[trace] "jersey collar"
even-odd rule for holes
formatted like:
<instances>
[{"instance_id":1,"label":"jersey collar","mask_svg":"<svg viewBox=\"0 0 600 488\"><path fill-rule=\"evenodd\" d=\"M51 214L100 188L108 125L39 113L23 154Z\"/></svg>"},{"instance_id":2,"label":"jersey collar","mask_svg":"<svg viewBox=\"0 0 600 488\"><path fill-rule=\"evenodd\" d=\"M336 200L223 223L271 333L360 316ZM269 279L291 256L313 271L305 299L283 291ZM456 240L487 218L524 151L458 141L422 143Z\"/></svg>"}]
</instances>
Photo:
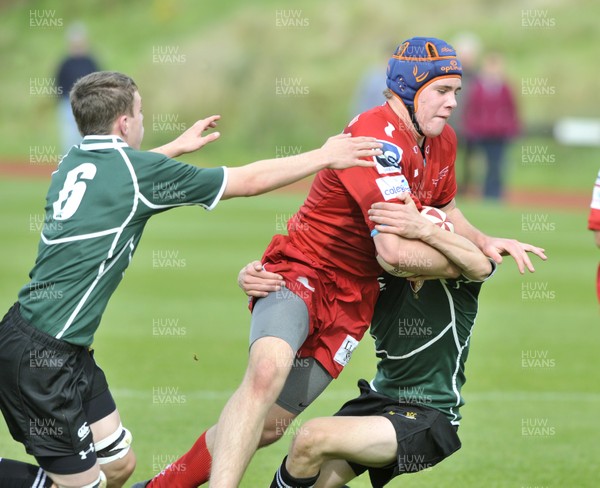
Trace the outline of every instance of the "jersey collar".
<instances>
[{"instance_id":1,"label":"jersey collar","mask_svg":"<svg viewBox=\"0 0 600 488\"><path fill-rule=\"evenodd\" d=\"M119 137L115 135L89 135L84 137L79 147L82 150L90 151L94 150L109 149L115 149L120 148L129 147L127 143L125 142Z\"/></svg>"}]
</instances>

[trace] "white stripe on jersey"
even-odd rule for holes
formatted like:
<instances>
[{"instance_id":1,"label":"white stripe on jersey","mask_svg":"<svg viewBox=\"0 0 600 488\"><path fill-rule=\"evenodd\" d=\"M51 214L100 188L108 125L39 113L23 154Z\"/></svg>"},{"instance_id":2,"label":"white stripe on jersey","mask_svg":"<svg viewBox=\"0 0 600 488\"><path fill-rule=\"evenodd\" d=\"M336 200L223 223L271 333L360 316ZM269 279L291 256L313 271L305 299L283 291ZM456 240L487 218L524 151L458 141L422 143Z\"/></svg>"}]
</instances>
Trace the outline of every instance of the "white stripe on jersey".
<instances>
[{"instance_id":1,"label":"white stripe on jersey","mask_svg":"<svg viewBox=\"0 0 600 488\"><path fill-rule=\"evenodd\" d=\"M130 248L130 261L134 249L133 238L128 241L113 262L105 269L106 261L112 257L119 240L124 230L134 216L140 201L151 208L159 208L171 206L157 206L152 204L142 195L134 168L123 148L128 147L126 143L121 141L115 136L93 136L92 140L96 139L108 141L100 143L85 143L85 138L79 148L83 150L110 149L118 150L131 176L134 189L134 194L131 212L119 227L95 233L59 239L49 240L42 233L42 238L46 244L55 244L98 237L115 233L113 241L108 251L106 259L99 265L97 277L86 291L62 329L54 338L60 339L73 323L99 281L127 249ZM223 171L224 175L221 189L210 207L199 205L209 210L216 206L225 190L227 181L227 171L224 166ZM186 203L172 206L195 205Z\"/></svg>"},{"instance_id":2,"label":"white stripe on jersey","mask_svg":"<svg viewBox=\"0 0 600 488\"><path fill-rule=\"evenodd\" d=\"M80 149L88 151L95 150L109 149L120 148L128 147L128 144L124 142L112 142L110 143L91 143L80 146Z\"/></svg>"},{"instance_id":3,"label":"white stripe on jersey","mask_svg":"<svg viewBox=\"0 0 600 488\"><path fill-rule=\"evenodd\" d=\"M78 147L82 150L93 150L110 149L114 149L122 147L128 147L128 144L122 140L118 136L112 135L96 135L92 136L86 136ZM87 142L90 141L95 141L93 140L102 141L107 141L105 142Z\"/></svg>"},{"instance_id":4,"label":"white stripe on jersey","mask_svg":"<svg viewBox=\"0 0 600 488\"><path fill-rule=\"evenodd\" d=\"M172 208L173 207L186 206L197 205L205 208L209 208L206 206L201 204L189 203L163 204L165 205L154 204L147 200L145 196L144 195L140 193L139 197L142 203L146 205L148 207L154 209Z\"/></svg>"},{"instance_id":5,"label":"white stripe on jersey","mask_svg":"<svg viewBox=\"0 0 600 488\"><path fill-rule=\"evenodd\" d=\"M51 245L81 240L90 239L107 235L118 232L120 228L115 228L107 230L88 234L83 234L75 236L65 238L55 239L49 239L44 236L43 232L41 233L41 237L45 244Z\"/></svg>"},{"instance_id":6,"label":"white stripe on jersey","mask_svg":"<svg viewBox=\"0 0 600 488\"><path fill-rule=\"evenodd\" d=\"M414 355L426 349L431 345L436 342L443 337L448 330L456 324L452 320L438 335L431 340L425 344L419 347L404 355L398 356L390 356L386 350L376 350L376 354L384 353L388 359L396 360L405 359Z\"/></svg>"},{"instance_id":7,"label":"white stripe on jersey","mask_svg":"<svg viewBox=\"0 0 600 488\"><path fill-rule=\"evenodd\" d=\"M135 214L138 204L140 195L141 195L137 178L135 171L128 157L120 146L116 149L121 155L129 171L131 176L134 189L134 199L131 211L129 215L122 224L119 229L114 239L108 254L107 258L111 258L118 241L123 231L127 225L131 220Z\"/></svg>"},{"instance_id":8,"label":"white stripe on jersey","mask_svg":"<svg viewBox=\"0 0 600 488\"><path fill-rule=\"evenodd\" d=\"M456 366L451 378L453 391L456 397L455 407L459 405L461 398L460 393L457 388L456 381L457 376L460 369L460 360L464 350L468 344L474 328L476 315L468 336L465 341L461 346L456 327L456 322L454 302L445 280L439 280L448 298L448 304L451 316L451 320L447 326L435 337L423 345L413 350L406 354L399 356L390 356L386 350L376 350L376 354L385 354L386 358L392 360L400 360L408 358L426 349L444 336L449 329L451 329L457 351ZM454 415L454 419L450 422L454 425L458 425L460 421L456 421L457 415L453 410L452 406L449 411Z\"/></svg>"},{"instance_id":9,"label":"white stripe on jersey","mask_svg":"<svg viewBox=\"0 0 600 488\"><path fill-rule=\"evenodd\" d=\"M139 195L141 202L145 204L147 207L155 209L170 208L184 206L190 206L194 205L199 206L209 211L215 208L215 207L221 199L227 185L227 175L228 175L226 167L222 167L223 169L223 180L222 185L212 204L209 206L203 204L191 203L183 203L162 205L151 203L141 192Z\"/></svg>"},{"instance_id":10,"label":"white stripe on jersey","mask_svg":"<svg viewBox=\"0 0 600 488\"><path fill-rule=\"evenodd\" d=\"M56 339L60 339L72 324L81 309L100 280L114 265L126 250L130 248L130 256L129 260L131 261L131 254L134 249L133 241L135 237L134 235L125 245L118 255L116 256L108 267L104 267L108 257L102 262L99 268L98 274L96 278L85 293L70 316L62 330L55 336Z\"/></svg>"},{"instance_id":11,"label":"white stripe on jersey","mask_svg":"<svg viewBox=\"0 0 600 488\"><path fill-rule=\"evenodd\" d=\"M61 330L54 338L60 339L73 323L89 297L101 278L106 274L118 260L123 253L129 248L133 253L133 237L128 241L110 265L105 270L105 265L107 260L112 258L116 246L123 231L135 214L141 194L139 190L139 186L133 166L118 142L114 141L111 143L107 144L107 148L115 148L119 153L123 159L130 173L134 189L134 195L131 212L123 222L119 228L114 229L115 236L108 252L106 259L102 261L99 267L97 276L83 296L73 311L71 315ZM88 144L86 147L94 146L96 144ZM126 143L123 147L127 147Z\"/></svg>"}]
</instances>

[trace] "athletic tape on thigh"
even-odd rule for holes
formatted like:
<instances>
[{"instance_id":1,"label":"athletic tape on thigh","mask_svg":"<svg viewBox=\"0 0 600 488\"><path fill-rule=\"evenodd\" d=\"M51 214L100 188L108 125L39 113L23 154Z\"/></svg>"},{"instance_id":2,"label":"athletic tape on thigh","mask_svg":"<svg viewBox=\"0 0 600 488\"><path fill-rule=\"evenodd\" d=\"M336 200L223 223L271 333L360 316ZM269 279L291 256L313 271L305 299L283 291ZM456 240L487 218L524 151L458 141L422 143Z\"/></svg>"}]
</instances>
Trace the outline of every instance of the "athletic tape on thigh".
<instances>
[{"instance_id":1,"label":"athletic tape on thigh","mask_svg":"<svg viewBox=\"0 0 600 488\"><path fill-rule=\"evenodd\" d=\"M106 464L122 458L126 455L130 448L132 441L132 434L120 424L118 429L112 434L104 439L95 443L96 454L100 465Z\"/></svg>"}]
</instances>

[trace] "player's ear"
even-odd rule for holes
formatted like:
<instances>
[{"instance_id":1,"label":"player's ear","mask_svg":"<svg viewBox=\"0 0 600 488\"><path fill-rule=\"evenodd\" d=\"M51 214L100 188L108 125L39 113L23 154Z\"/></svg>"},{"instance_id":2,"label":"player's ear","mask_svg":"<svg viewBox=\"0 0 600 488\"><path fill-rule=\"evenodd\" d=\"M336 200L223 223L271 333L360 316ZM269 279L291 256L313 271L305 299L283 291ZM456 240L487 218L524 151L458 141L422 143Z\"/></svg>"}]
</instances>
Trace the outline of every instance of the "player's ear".
<instances>
[{"instance_id":1,"label":"player's ear","mask_svg":"<svg viewBox=\"0 0 600 488\"><path fill-rule=\"evenodd\" d=\"M114 127L118 133L119 133L124 136L127 136L128 132L128 125L129 127L128 117L125 113L117 118L115 122Z\"/></svg>"}]
</instances>

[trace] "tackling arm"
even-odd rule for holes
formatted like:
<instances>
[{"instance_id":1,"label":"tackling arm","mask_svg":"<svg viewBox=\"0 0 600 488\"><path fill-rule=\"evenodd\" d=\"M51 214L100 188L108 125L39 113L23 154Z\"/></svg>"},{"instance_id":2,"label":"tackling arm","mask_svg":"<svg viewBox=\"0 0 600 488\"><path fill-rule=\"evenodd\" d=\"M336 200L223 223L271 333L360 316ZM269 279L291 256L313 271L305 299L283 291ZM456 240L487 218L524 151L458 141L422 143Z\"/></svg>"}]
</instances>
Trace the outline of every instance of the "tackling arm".
<instances>
[{"instance_id":1,"label":"tackling arm","mask_svg":"<svg viewBox=\"0 0 600 488\"><path fill-rule=\"evenodd\" d=\"M289 157L258 161L241 167L228 168L227 185L222 198L258 195L285 186L326 168L337 169L343 169L354 166L371 167L376 164L371 160L360 159L381 154L381 143L370 137L351 137L347 134L341 134L329 138L325 144L319 149Z\"/></svg>"},{"instance_id":2,"label":"tackling arm","mask_svg":"<svg viewBox=\"0 0 600 488\"><path fill-rule=\"evenodd\" d=\"M423 217L417 210L409 194L405 193L399 197L405 204L378 203L369 211L370 219L378 224L375 229L380 232L375 238L375 245L380 255L385 261L402 269L424 276L446 277L455 278L462 273L470 279L481 281L488 277L491 271L491 266L488 260L473 243L461 236L442 229ZM388 261L397 255L399 260ZM407 263L403 256L408 256L410 258Z\"/></svg>"}]
</instances>

